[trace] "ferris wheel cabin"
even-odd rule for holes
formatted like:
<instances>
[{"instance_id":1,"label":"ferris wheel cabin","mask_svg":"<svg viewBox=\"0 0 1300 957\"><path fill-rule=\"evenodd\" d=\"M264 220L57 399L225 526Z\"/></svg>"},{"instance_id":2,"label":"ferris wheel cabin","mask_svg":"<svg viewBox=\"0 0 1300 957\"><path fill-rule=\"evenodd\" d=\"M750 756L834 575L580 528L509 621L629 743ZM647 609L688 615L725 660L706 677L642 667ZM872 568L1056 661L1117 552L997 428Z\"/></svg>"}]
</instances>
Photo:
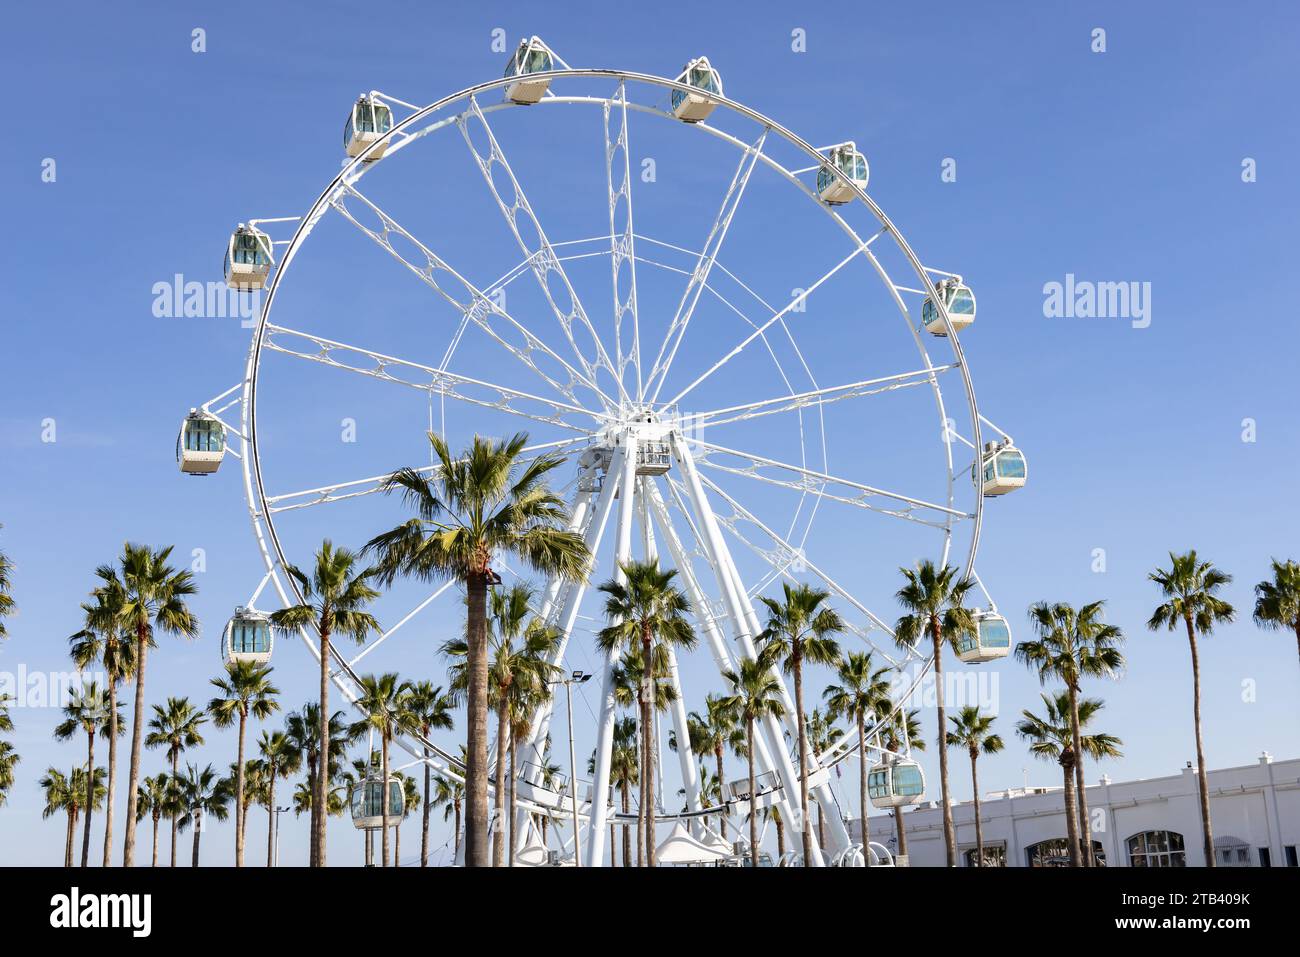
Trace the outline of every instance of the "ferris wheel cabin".
<instances>
[{"instance_id":1,"label":"ferris wheel cabin","mask_svg":"<svg viewBox=\"0 0 1300 957\"><path fill-rule=\"evenodd\" d=\"M373 144L379 141L379 146L368 156L367 162L378 160L384 155L387 147L385 136L393 127L392 109L372 94L360 96L353 106L345 123L343 134L345 148L348 156L354 158L365 152Z\"/></svg>"},{"instance_id":2,"label":"ferris wheel cabin","mask_svg":"<svg viewBox=\"0 0 1300 957\"><path fill-rule=\"evenodd\" d=\"M528 75L550 71L555 68L553 54L540 38L534 36L522 41L508 62L504 75L508 78L519 77L517 81L508 85L506 89L506 99L518 104L529 105L539 102L550 86L550 78L525 79Z\"/></svg>"},{"instance_id":3,"label":"ferris wheel cabin","mask_svg":"<svg viewBox=\"0 0 1300 957\"><path fill-rule=\"evenodd\" d=\"M976 626L976 633L963 635L958 638L956 647L959 659L965 663L979 664L1004 658L1009 654L1011 645L1011 636L1008 622L1004 617L991 610L975 612Z\"/></svg>"},{"instance_id":4,"label":"ferris wheel cabin","mask_svg":"<svg viewBox=\"0 0 1300 957\"><path fill-rule=\"evenodd\" d=\"M252 662L261 664L271 661L273 637L268 616L253 609L241 606L236 609L223 634L223 655L227 663Z\"/></svg>"},{"instance_id":5,"label":"ferris wheel cabin","mask_svg":"<svg viewBox=\"0 0 1300 957\"><path fill-rule=\"evenodd\" d=\"M224 276L228 286L241 291L261 290L265 287L272 262L272 242L267 234L253 226L240 223L231 235L226 252L223 267Z\"/></svg>"},{"instance_id":6,"label":"ferris wheel cabin","mask_svg":"<svg viewBox=\"0 0 1300 957\"><path fill-rule=\"evenodd\" d=\"M1001 443L990 442L985 445L982 469L982 487L984 496L999 496L1023 487L1027 477L1027 466L1024 454L1007 440Z\"/></svg>"},{"instance_id":7,"label":"ferris wheel cabin","mask_svg":"<svg viewBox=\"0 0 1300 957\"><path fill-rule=\"evenodd\" d=\"M882 809L888 809L916 804L922 799L925 788L924 774L919 763L911 759L892 756L872 767L868 776L868 796L873 806Z\"/></svg>"},{"instance_id":8,"label":"ferris wheel cabin","mask_svg":"<svg viewBox=\"0 0 1300 957\"><path fill-rule=\"evenodd\" d=\"M832 148L829 157L829 163L818 170L817 187L819 199L828 205L841 205L849 202L854 198L853 185L865 191L869 178L869 167L863 154L857 151L853 143L849 142Z\"/></svg>"},{"instance_id":9,"label":"ferris wheel cabin","mask_svg":"<svg viewBox=\"0 0 1300 957\"><path fill-rule=\"evenodd\" d=\"M976 304L974 295L970 288L955 279L949 278L938 282L936 286L946 308L953 328L959 332L973 324L976 317ZM922 304L922 321L926 330L936 336L946 336L948 332L942 313L936 306L931 297L927 296Z\"/></svg>"},{"instance_id":10,"label":"ferris wheel cabin","mask_svg":"<svg viewBox=\"0 0 1300 957\"><path fill-rule=\"evenodd\" d=\"M710 115L717 102L706 94L722 96L722 84L720 75L709 63L706 57L700 57L689 62L683 69L676 81L702 91L698 93L673 90L671 96L672 110L674 117L685 122L693 123L702 121Z\"/></svg>"},{"instance_id":11,"label":"ferris wheel cabin","mask_svg":"<svg viewBox=\"0 0 1300 957\"><path fill-rule=\"evenodd\" d=\"M384 788L382 782L377 779L368 779L352 786L349 797L352 821L356 829L379 829L383 827L383 798ZM388 813L390 825L401 819L405 809L405 801L402 783L394 776L390 775L387 782L388 806Z\"/></svg>"},{"instance_id":12,"label":"ferris wheel cabin","mask_svg":"<svg viewBox=\"0 0 1300 957\"><path fill-rule=\"evenodd\" d=\"M188 416L183 420L177 442L176 456L181 472L193 475L204 475L214 473L218 470L225 453L224 427L216 417L193 408Z\"/></svg>"}]
</instances>

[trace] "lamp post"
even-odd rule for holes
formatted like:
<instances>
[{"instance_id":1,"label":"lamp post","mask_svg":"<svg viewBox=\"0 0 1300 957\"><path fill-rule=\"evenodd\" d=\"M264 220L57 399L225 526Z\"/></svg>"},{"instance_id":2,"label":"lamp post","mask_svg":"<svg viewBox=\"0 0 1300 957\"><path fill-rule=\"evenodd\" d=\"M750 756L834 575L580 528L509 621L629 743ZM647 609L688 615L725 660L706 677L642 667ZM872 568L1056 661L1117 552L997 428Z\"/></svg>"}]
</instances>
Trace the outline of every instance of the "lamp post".
<instances>
[{"instance_id":1,"label":"lamp post","mask_svg":"<svg viewBox=\"0 0 1300 957\"><path fill-rule=\"evenodd\" d=\"M279 817L281 813L291 811L292 807L276 807L274 810L274 843L273 866L279 867L280 832Z\"/></svg>"},{"instance_id":2,"label":"lamp post","mask_svg":"<svg viewBox=\"0 0 1300 957\"><path fill-rule=\"evenodd\" d=\"M570 763L570 787L571 811L574 840L574 867L581 867L580 838L578 818L576 763L572 710L572 685L584 683L593 676L579 671L573 671L568 679L560 679L553 683L563 683L566 688L566 702Z\"/></svg>"}]
</instances>

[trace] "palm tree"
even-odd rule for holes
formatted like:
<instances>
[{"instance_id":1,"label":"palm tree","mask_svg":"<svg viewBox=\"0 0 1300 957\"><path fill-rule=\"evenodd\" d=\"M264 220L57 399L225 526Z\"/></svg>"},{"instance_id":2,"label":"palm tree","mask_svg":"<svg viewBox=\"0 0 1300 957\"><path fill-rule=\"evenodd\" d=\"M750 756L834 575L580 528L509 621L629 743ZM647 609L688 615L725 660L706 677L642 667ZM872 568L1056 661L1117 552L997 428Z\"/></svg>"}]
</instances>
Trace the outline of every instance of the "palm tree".
<instances>
[{"instance_id":1,"label":"palm tree","mask_svg":"<svg viewBox=\"0 0 1300 957\"><path fill-rule=\"evenodd\" d=\"M136 807L137 818L141 820L147 815L152 819L152 854L151 867L157 867L158 853L158 839L159 823L165 810L171 810L168 806L168 797L172 790L169 776L164 772L160 772L157 776L144 778L138 788Z\"/></svg>"},{"instance_id":2,"label":"palm tree","mask_svg":"<svg viewBox=\"0 0 1300 957\"><path fill-rule=\"evenodd\" d=\"M102 806L105 790L105 768L93 768L93 774L82 768L74 768L67 777L51 766L39 783L45 792L46 805L41 816L45 819L62 810L67 816L67 826L65 842L64 866L69 869L74 865L76 825L82 811Z\"/></svg>"},{"instance_id":3,"label":"palm tree","mask_svg":"<svg viewBox=\"0 0 1300 957\"><path fill-rule=\"evenodd\" d=\"M15 612L15 604L12 594L12 585L11 576L13 565L11 561L4 553L0 551L0 640L6 638L8 633L3 619L10 616Z\"/></svg>"},{"instance_id":4,"label":"palm tree","mask_svg":"<svg viewBox=\"0 0 1300 957\"><path fill-rule=\"evenodd\" d=\"M896 599L909 613L898 620L894 636L900 646L913 647L927 635L931 640L937 705L938 744L942 801L942 810L947 866L953 867L957 865L955 834L952 818L947 762L945 696L942 662L942 649L945 644L952 645L960 636L976 634L977 626L971 611L963 606L966 596L973 584L972 578L957 580L957 569L946 565L941 569L925 559L914 569L900 569L907 582L896 594Z\"/></svg>"},{"instance_id":5,"label":"palm tree","mask_svg":"<svg viewBox=\"0 0 1300 957\"><path fill-rule=\"evenodd\" d=\"M725 780L724 753L728 746L734 747L744 739L743 731L737 726L737 717L734 709L727 707L725 695L707 695L703 712L689 712L687 719L687 732L691 753L701 756L708 754L714 757L719 804L725 804ZM720 817L721 836L725 839L727 835L727 818L724 812ZM670 737L670 746L674 743Z\"/></svg>"},{"instance_id":6,"label":"palm tree","mask_svg":"<svg viewBox=\"0 0 1300 957\"><path fill-rule=\"evenodd\" d=\"M204 713L193 706L187 698L168 697L165 707L154 705L154 716L148 723L149 732L144 743L150 748L164 747L172 768L171 779L174 783L179 781L179 757L188 748L202 745L204 740L199 730L206 720ZM171 868L176 866L176 845L178 822L178 814L174 809L171 815ZM134 817L133 800L129 806Z\"/></svg>"},{"instance_id":7,"label":"palm tree","mask_svg":"<svg viewBox=\"0 0 1300 957\"><path fill-rule=\"evenodd\" d=\"M207 816L223 821L228 817L227 805L235 796L234 782L228 778L219 778L211 764L200 770L194 764L188 764L186 775L177 782L176 792L185 812L180 820L182 829L193 824L191 868L198 868L200 858L200 840Z\"/></svg>"},{"instance_id":8,"label":"palm tree","mask_svg":"<svg viewBox=\"0 0 1300 957\"><path fill-rule=\"evenodd\" d=\"M808 745L812 758L819 761L822 753L829 749L842 734L834 725L832 720L815 707L805 718ZM817 803L817 832L819 845L824 847L826 843L825 832L825 812L821 805Z\"/></svg>"},{"instance_id":9,"label":"palm tree","mask_svg":"<svg viewBox=\"0 0 1300 957\"><path fill-rule=\"evenodd\" d=\"M394 776L402 787L404 802L402 813L393 826L394 836L394 867L401 867L400 846L401 823L421 805L421 793L416 784L415 779L400 772L395 772Z\"/></svg>"},{"instance_id":10,"label":"palm tree","mask_svg":"<svg viewBox=\"0 0 1300 957\"><path fill-rule=\"evenodd\" d=\"M671 676L667 655L656 653L653 682L648 682L642 657L643 653L639 644L633 644L621 662L614 670L611 677L615 703L620 708L629 709L640 706L644 689L650 684L651 692L647 700L652 718L650 732L652 741L658 741L657 729L658 715L668 710L677 699L677 694L671 683L663 681ZM643 866L646 828L648 819L646 802L638 802L637 867ZM637 760L641 760L642 750L639 744L635 748ZM674 733L670 738L670 748L674 745ZM590 770L594 775L594 760ZM636 782L640 781L639 769Z\"/></svg>"},{"instance_id":11,"label":"palm tree","mask_svg":"<svg viewBox=\"0 0 1300 957\"><path fill-rule=\"evenodd\" d=\"M105 812L102 866L110 867L114 820L117 762L117 739L124 731L119 713L117 691L119 682L129 680L134 673L135 647L123 627L123 607L126 593L115 576L92 592L93 602L81 604L84 617L83 629L69 638L71 656L78 670L82 671L98 662L106 674L109 703L107 736L108 740L108 779Z\"/></svg>"},{"instance_id":12,"label":"palm tree","mask_svg":"<svg viewBox=\"0 0 1300 957\"><path fill-rule=\"evenodd\" d=\"M413 728L426 742L433 729L451 730L454 725L452 714L455 704L454 696L443 693L442 688L427 681L420 681L411 685L404 702L405 714L404 723ZM426 760L424 766L421 849L421 867L428 867L429 845L429 826L431 807L431 764ZM431 756L427 743L422 746L426 759Z\"/></svg>"},{"instance_id":13,"label":"palm tree","mask_svg":"<svg viewBox=\"0 0 1300 957\"><path fill-rule=\"evenodd\" d=\"M881 732L882 747L890 752L898 753L913 750L924 751L926 746L921 734L918 712L914 709L905 713L900 709L892 711ZM897 854L904 856L908 854L906 834L902 807L894 807L893 812L897 842ZM867 836L866 822L864 815L863 826L864 843Z\"/></svg>"},{"instance_id":14,"label":"palm tree","mask_svg":"<svg viewBox=\"0 0 1300 957\"><path fill-rule=\"evenodd\" d=\"M388 792L390 744L395 733L402 728L405 715L403 700L411 687L394 673L388 673L380 676L364 675L358 679L360 693L354 703L364 716L352 724L349 730L354 739L369 731L377 731L380 737L381 749L380 780L383 784L381 843L382 867L389 867L389 837L388 830L390 826Z\"/></svg>"},{"instance_id":15,"label":"palm tree","mask_svg":"<svg viewBox=\"0 0 1300 957\"><path fill-rule=\"evenodd\" d=\"M87 739L87 770L95 767L94 736L108 737L111 727L116 727L120 716L111 716L111 703L107 692L93 683L72 692L68 702L63 709L65 719L55 727L53 734L56 740L65 741L83 732ZM88 790L82 806L86 809L82 842L81 867L88 867L90 846L92 814L95 804ZM93 778L86 776L86 785L88 789L94 785Z\"/></svg>"},{"instance_id":16,"label":"palm tree","mask_svg":"<svg viewBox=\"0 0 1300 957\"><path fill-rule=\"evenodd\" d=\"M754 767L754 723L771 717L778 718L784 714L779 680L772 670L772 662L761 655L758 661L744 657L740 660L738 672L724 671L723 677L730 687L730 694L724 699L726 707L733 710L745 727L745 751L748 768L748 798L750 803L749 826L751 865L756 869L759 865L759 850L757 834L757 816L753 812L757 794ZM805 848L810 847L805 835Z\"/></svg>"},{"instance_id":17,"label":"palm tree","mask_svg":"<svg viewBox=\"0 0 1300 957\"><path fill-rule=\"evenodd\" d=\"M1093 866L1091 826L1088 810L1078 723L1077 706L1083 677L1115 677L1124 665L1124 657L1116 646L1124 638L1120 628L1102 621L1104 601L1095 601L1076 610L1068 604L1039 602L1029 608L1030 621L1038 637L1035 641L1018 643L1015 650L1016 658L1038 673L1041 683L1045 685L1049 679L1064 682L1071 701L1070 719L1073 730L1080 839L1080 861L1083 866Z\"/></svg>"},{"instance_id":18,"label":"palm tree","mask_svg":"<svg viewBox=\"0 0 1300 957\"><path fill-rule=\"evenodd\" d=\"M280 690L270 681L271 666L248 661L227 663L224 677L211 679L210 683L221 693L209 701L208 710L217 728L228 728L238 719L238 737L235 788L236 809L235 828L236 867L243 867L246 826L244 814L244 776L246 725L249 715L263 721L281 707L275 699Z\"/></svg>"},{"instance_id":19,"label":"palm tree","mask_svg":"<svg viewBox=\"0 0 1300 957\"><path fill-rule=\"evenodd\" d=\"M976 867L984 866L980 796L977 769L977 760L980 754L993 754L1003 750L1004 745L1000 736L990 731L996 717L982 714L977 706L968 705L963 707L957 716L948 718L952 728L947 734L947 746L952 747L966 747L970 759L972 779L976 841ZM1072 732L1074 740L1078 740L1076 728Z\"/></svg>"},{"instance_id":20,"label":"palm tree","mask_svg":"<svg viewBox=\"0 0 1300 957\"><path fill-rule=\"evenodd\" d=\"M7 801L7 795L14 782L14 767L21 759L10 743L0 741L0 807ZM14 727L8 711L8 703L12 700L12 696L5 694L0 694L0 731L7 732L12 732Z\"/></svg>"},{"instance_id":21,"label":"palm tree","mask_svg":"<svg viewBox=\"0 0 1300 957\"><path fill-rule=\"evenodd\" d=\"M302 765L302 753L292 738L284 732L269 732L263 729L258 747L260 758L267 775L267 807L269 816L267 858L267 868L274 866L275 822L275 784L277 779L296 773Z\"/></svg>"},{"instance_id":22,"label":"palm tree","mask_svg":"<svg viewBox=\"0 0 1300 957\"><path fill-rule=\"evenodd\" d=\"M638 698L640 717L642 769L640 775L641 807L645 816L644 846L646 867L655 867L654 778L655 763L652 706L656 698L657 678L667 672L669 648L692 649L697 640L687 617L692 607L684 593L672 582L677 573L675 569L660 569L656 560L640 561L633 560L621 565L622 580L615 578L600 585L599 590L607 595L604 612L609 624L597 634L597 643L607 654L615 648L629 650L639 647L642 676Z\"/></svg>"},{"instance_id":23,"label":"palm tree","mask_svg":"<svg viewBox=\"0 0 1300 957\"><path fill-rule=\"evenodd\" d=\"M416 512L411 519L371 540L365 548L379 553L382 578L387 584L400 574L426 581L453 579L465 585L467 603L467 777L466 866L483 867L489 864L487 787L488 781L488 589L495 576L490 566L493 556L516 558L526 567L550 577L573 581L586 575L591 558L581 536L566 528L569 518L564 502L547 487L547 476L564 459L544 454L526 462L521 458L528 438L522 433L498 443L476 436L465 454L454 459L443 437L428 435L438 463L429 477L407 467L388 477L385 491L401 491L404 502Z\"/></svg>"},{"instance_id":24,"label":"palm tree","mask_svg":"<svg viewBox=\"0 0 1300 957\"><path fill-rule=\"evenodd\" d=\"M355 570L359 556L345 548L336 548L326 539L316 554L314 572L310 578L295 566L286 569L296 583L303 603L273 612L271 616L272 625L283 633L311 627L320 635L319 658L320 664L318 722L319 741L316 755L331 756L331 724L328 707L331 666L330 640L333 634L346 635L361 643L370 633L380 631L377 619L364 609L380 595L370 584L374 569ZM313 866L326 867L326 815L322 811L328 807L327 789L329 773L316 775L317 794L312 804Z\"/></svg>"},{"instance_id":25,"label":"palm tree","mask_svg":"<svg viewBox=\"0 0 1300 957\"><path fill-rule=\"evenodd\" d=\"M624 815L630 812L631 789L639 783L640 769L637 720L631 716L616 720L611 755L611 786L616 787L620 795L621 810ZM625 825L622 830L622 858L624 868L632 865L631 845L631 833ZM615 842L611 839L611 864ZM594 774L594 755L589 772Z\"/></svg>"},{"instance_id":26,"label":"palm tree","mask_svg":"<svg viewBox=\"0 0 1300 957\"><path fill-rule=\"evenodd\" d=\"M310 780L298 782L295 788L292 802L295 818L306 812L311 816L316 792L316 785ZM326 818L341 816L348 808L345 790L333 784L336 779L332 778L328 790L328 801ZM309 846L309 866L315 866L311 856L314 852L314 846Z\"/></svg>"},{"instance_id":27,"label":"palm tree","mask_svg":"<svg viewBox=\"0 0 1300 957\"><path fill-rule=\"evenodd\" d=\"M1255 586L1256 601L1253 618L1257 626L1273 630L1290 629L1296 636L1298 650L1300 650L1300 565L1291 560L1284 562L1272 558L1271 563L1273 578L1259 583Z\"/></svg>"},{"instance_id":28,"label":"palm tree","mask_svg":"<svg viewBox=\"0 0 1300 957\"><path fill-rule=\"evenodd\" d=\"M127 867L133 866L135 853L136 802L144 730L146 661L148 648L153 644L155 631L187 638L197 638L200 624L184 600L198 591L189 570L177 570L167 564L173 547L153 550L149 546L126 543L117 568L104 564L95 572L109 591L121 590L120 627L123 633L135 636L134 664L135 694L123 864Z\"/></svg>"},{"instance_id":29,"label":"palm tree","mask_svg":"<svg viewBox=\"0 0 1300 957\"><path fill-rule=\"evenodd\" d=\"M316 794L318 787L317 771L320 742L320 708L316 702L307 702L300 712L291 712L286 718L286 733L296 751L300 752L307 767L308 786L311 795ZM334 781L347 749L347 729L342 711L336 711L329 718L330 753L327 764L326 789ZM295 813L309 812L313 838L309 843L309 866L316 866L315 828L317 819L314 800L300 802L295 792ZM331 796L327 817L342 812L334 809L335 798Z\"/></svg>"},{"instance_id":30,"label":"palm tree","mask_svg":"<svg viewBox=\"0 0 1300 957\"><path fill-rule=\"evenodd\" d=\"M1182 555L1170 553L1171 567L1167 570L1159 569L1149 574L1149 579L1158 585L1168 600L1154 610L1147 626L1153 631L1163 626L1172 632L1180 622L1185 625L1191 653L1193 677L1193 705L1200 805L1203 830L1205 867L1215 867L1208 787L1208 770L1204 757L1201 718L1200 668L1197 641L1197 634L1209 636L1215 624L1232 622L1236 615L1233 607L1217 595L1218 590L1232 581L1232 576L1216 568L1209 562L1199 560L1194 549Z\"/></svg>"},{"instance_id":31,"label":"palm tree","mask_svg":"<svg viewBox=\"0 0 1300 957\"><path fill-rule=\"evenodd\" d=\"M839 658L839 648L833 636L843 631L844 625L838 613L826 604L829 592L802 584L794 586L787 582L783 586L783 601L760 596L769 613L765 630L757 637L761 647L760 658L772 664L781 661L794 682L799 756L800 800L804 866L811 866L812 854L807 776L809 767L808 738L803 701L803 664L832 664Z\"/></svg>"},{"instance_id":32,"label":"palm tree","mask_svg":"<svg viewBox=\"0 0 1300 957\"><path fill-rule=\"evenodd\" d=\"M867 785L869 767L865 730L868 717L874 718L890 700L889 668L875 668L871 652L849 652L840 659L837 669L838 684L829 685L823 693L831 719L846 716L853 720L857 731L860 766L859 791L864 847L867 841L866 820L869 805Z\"/></svg>"},{"instance_id":33,"label":"palm tree","mask_svg":"<svg viewBox=\"0 0 1300 957\"><path fill-rule=\"evenodd\" d=\"M454 854L459 856L460 848L462 810L465 793L464 781L457 781L438 774L435 778L434 806L444 807L443 819L453 821Z\"/></svg>"}]
</instances>

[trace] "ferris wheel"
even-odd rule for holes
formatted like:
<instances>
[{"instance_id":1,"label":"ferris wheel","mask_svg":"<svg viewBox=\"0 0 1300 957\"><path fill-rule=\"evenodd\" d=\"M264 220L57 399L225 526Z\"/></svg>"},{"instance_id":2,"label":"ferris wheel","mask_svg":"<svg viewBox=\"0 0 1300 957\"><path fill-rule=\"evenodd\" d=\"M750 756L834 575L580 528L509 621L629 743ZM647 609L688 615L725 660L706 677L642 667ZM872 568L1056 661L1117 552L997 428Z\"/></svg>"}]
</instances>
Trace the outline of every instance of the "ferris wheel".
<instances>
[{"instance_id":1,"label":"ferris wheel","mask_svg":"<svg viewBox=\"0 0 1300 957\"><path fill-rule=\"evenodd\" d=\"M303 216L248 220L228 240L224 273L231 288L265 294L241 380L185 417L176 448L181 472L205 476L236 456L265 575L222 632L226 660L270 660L273 642L263 602L302 600L286 567L339 523L381 529L355 510L384 508L386 476L428 454L426 432L442 431L454 449L480 434L530 433L529 455L562 454L572 523L598 562L589 582L544 582L534 612L563 636L552 661L566 673L589 661L600 692L589 713L594 752L590 782L543 772L554 703L540 705L521 746L516 786L521 816L517 862L602 864L609 827L636 825L612 800L610 773L618 653L597 654L586 635L601 624L594 585L631 558L655 557L675 567L692 606L701 649L681 663L670 649L668 681L677 693L664 718L681 748L657 748L656 761L678 763L682 800L661 792L657 815L716 847L715 819L773 806L797 821L799 779L792 694L781 679L786 717L767 719L755 737L756 795L744 783L707 797L686 731L689 710L756 649L759 597L789 581L826 589L849 628L845 640L899 669L892 703L869 728L871 804L885 808L920 802L926 788L919 764L880 734L934 664L928 650L895 643L886 606L898 569L924 557L955 565L984 592L978 631L958 646L960 660L976 664L1006 656L1011 633L974 567L986 501L1025 485L1025 455L980 410L959 338L976 320L975 294L959 274L926 265L868 193L868 158L848 139L819 148L725 93L719 70L700 56L671 78L617 70L572 68L535 36L510 55L504 75L420 107L378 90L360 94L344 119L342 167ZM843 734L822 750L805 773L827 831L810 864L846 866L890 862L885 847L855 843L845 827L830 771L858 751L856 735ZM458 610L450 582L414 599L397 623L359 649L332 648L335 686L355 702L362 660L430 646L419 618ZM299 436L347 380L382 426L380 448L331 453L328 442ZM455 779L465 772L455 751L409 733L397 740L413 759ZM375 781L353 810L359 826L371 826L383 789ZM540 814L566 823L544 839L530 823ZM381 304L357 283L409 298ZM414 178L383 181L385 170L407 164ZM318 661L317 635L300 635Z\"/></svg>"}]
</instances>

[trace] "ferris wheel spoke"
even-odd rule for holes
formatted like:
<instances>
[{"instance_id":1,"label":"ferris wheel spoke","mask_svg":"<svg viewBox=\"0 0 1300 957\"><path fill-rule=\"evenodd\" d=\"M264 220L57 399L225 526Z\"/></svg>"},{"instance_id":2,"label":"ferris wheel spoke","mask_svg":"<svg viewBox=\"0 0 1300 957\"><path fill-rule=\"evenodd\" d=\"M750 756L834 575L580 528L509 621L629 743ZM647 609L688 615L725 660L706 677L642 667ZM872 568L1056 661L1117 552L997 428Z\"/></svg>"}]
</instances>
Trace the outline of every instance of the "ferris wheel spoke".
<instances>
[{"instance_id":1,"label":"ferris wheel spoke","mask_svg":"<svg viewBox=\"0 0 1300 957\"><path fill-rule=\"evenodd\" d=\"M476 99L470 96L469 109L458 119L462 136L512 233L524 253L541 292L553 312L588 379L596 383L600 367L606 369L616 381L620 399L627 398L621 375L609 357L568 276ZM482 154L470 136L469 115L479 123L488 141L488 156ZM588 359L574 335L574 323L584 328L591 338L595 353L594 359ZM493 165L501 167L513 192L513 202L507 202L493 177ZM521 214L536 234L536 248L524 237L519 220Z\"/></svg>"},{"instance_id":2,"label":"ferris wheel spoke","mask_svg":"<svg viewBox=\"0 0 1300 957\"><path fill-rule=\"evenodd\" d=\"M265 512L275 513L307 508L323 504L357 498L381 492L392 474L391 470L383 474L264 497ZM542 455L571 450L590 441L590 436L582 436L531 445L521 450L521 462L530 462ZM436 471L438 466L429 465L413 469L420 475L429 475Z\"/></svg>"},{"instance_id":3,"label":"ferris wheel spoke","mask_svg":"<svg viewBox=\"0 0 1300 957\"><path fill-rule=\"evenodd\" d=\"M912 386L932 383L934 376L959 367L955 364L948 364L840 385L692 414L683 418L683 428L695 432L707 426L716 426L768 415L800 410L813 406L822 406L858 397L878 394Z\"/></svg>"},{"instance_id":4,"label":"ferris wheel spoke","mask_svg":"<svg viewBox=\"0 0 1300 957\"><path fill-rule=\"evenodd\" d=\"M377 205L349 184L344 184L330 200L330 204L345 218L405 266L453 307L571 402L580 404L575 389L580 386L590 389L608 408L611 400L586 373L575 369L488 295L459 273L444 259L420 241ZM377 230L365 225L347 206L347 196L366 206L379 219L381 228ZM533 358L533 352L541 353L561 367L568 378L564 382L547 373ZM393 244L393 236L401 237L425 258L424 265L418 265L404 256ZM509 326L523 341L522 345L511 343L508 332L499 326Z\"/></svg>"},{"instance_id":5,"label":"ferris wheel spoke","mask_svg":"<svg viewBox=\"0 0 1300 957\"><path fill-rule=\"evenodd\" d=\"M267 323L263 346L273 351L384 381L407 386L427 393L457 400L585 434L591 431L592 423L575 424L572 419L576 417L604 422L606 415L492 383L451 373L445 370L375 352L362 347ZM281 341L286 338L301 340L304 344L296 348ZM519 408L524 403L538 408Z\"/></svg>"},{"instance_id":6,"label":"ferris wheel spoke","mask_svg":"<svg viewBox=\"0 0 1300 957\"><path fill-rule=\"evenodd\" d=\"M397 623L360 649L347 663L349 668L353 668L362 659L368 655L411 620L456 583L454 579L450 579L430 594Z\"/></svg>"},{"instance_id":7,"label":"ferris wheel spoke","mask_svg":"<svg viewBox=\"0 0 1300 957\"><path fill-rule=\"evenodd\" d=\"M631 363L636 373L636 391L639 398L643 386L642 379L636 273L635 236L633 218L632 183L630 172L630 151L625 80L620 82L616 101L606 101L603 106L603 121L609 214L615 345L619 382L623 382L627 365ZM632 334L629 349L625 354L622 339L622 326L627 315L631 316ZM626 223L620 235L617 224L619 200L626 202ZM629 286L626 298L620 294L620 275L625 267L628 272ZM611 139L611 116L616 103L618 107L617 135ZM621 183L616 188L615 181L621 173Z\"/></svg>"},{"instance_id":8,"label":"ferris wheel spoke","mask_svg":"<svg viewBox=\"0 0 1300 957\"><path fill-rule=\"evenodd\" d=\"M688 437L684 440L699 450L698 464L719 471L814 495L945 530L953 520L974 519L973 514L906 495L825 473ZM882 498L901 503L899 508L887 509L872 503L872 498ZM941 519L924 518L913 513L918 512L945 516ZM795 478L777 477L782 473L788 473ZM737 460L739 464L728 464L727 459Z\"/></svg>"},{"instance_id":9,"label":"ferris wheel spoke","mask_svg":"<svg viewBox=\"0 0 1300 957\"><path fill-rule=\"evenodd\" d=\"M758 138L742 155L708 237L701 252L646 381L646 390L652 389L650 402L656 401L686 331L696 305L705 286L751 175L762 152L769 129L765 126Z\"/></svg>"}]
</instances>

